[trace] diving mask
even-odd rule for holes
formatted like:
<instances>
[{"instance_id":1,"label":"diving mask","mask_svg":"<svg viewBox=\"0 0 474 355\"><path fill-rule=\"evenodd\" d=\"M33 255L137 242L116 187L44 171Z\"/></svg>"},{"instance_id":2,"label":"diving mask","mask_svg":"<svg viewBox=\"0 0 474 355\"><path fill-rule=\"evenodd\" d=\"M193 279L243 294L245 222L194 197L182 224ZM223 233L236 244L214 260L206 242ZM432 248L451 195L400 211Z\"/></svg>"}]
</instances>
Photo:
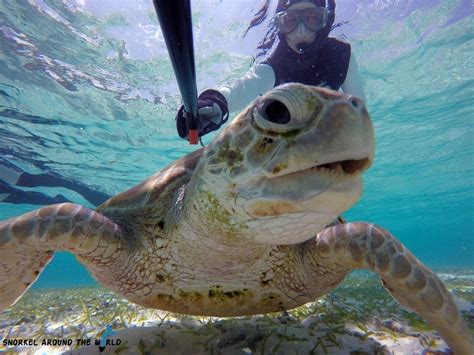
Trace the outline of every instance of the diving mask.
<instances>
[{"instance_id":1,"label":"diving mask","mask_svg":"<svg viewBox=\"0 0 474 355\"><path fill-rule=\"evenodd\" d=\"M275 23L279 32L286 35L295 30L301 22L310 32L316 32L326 26L328 13L327 9L324 7L312 7L314 8L309 8L297 10L289 10L278 12L275 16Z\"/></svg>"}]
</instances>

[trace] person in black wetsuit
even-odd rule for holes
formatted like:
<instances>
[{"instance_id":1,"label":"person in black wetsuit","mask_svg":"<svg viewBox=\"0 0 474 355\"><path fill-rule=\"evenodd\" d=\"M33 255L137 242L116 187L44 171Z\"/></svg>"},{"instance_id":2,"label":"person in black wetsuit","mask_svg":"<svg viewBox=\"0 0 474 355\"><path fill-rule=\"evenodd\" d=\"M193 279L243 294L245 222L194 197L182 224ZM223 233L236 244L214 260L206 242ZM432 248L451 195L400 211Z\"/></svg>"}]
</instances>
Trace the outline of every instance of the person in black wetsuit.
<instances>
[{"instance_id":1,"label":"person in black wetsuit","mask_svg":"<svg viewBox=\"0 0 474 355\"><path fill-rule=\"evenodd\" d=\"M356 96L366 101L364 90L354 55L351 50L350 44L328 36L332 28L335 17L335 0L279 0L274 19L279 42L275 49L262 63L254 65L243 77L222 86L218 90L209 89L200 94L198 98L198 114L200 122L199 137L219 128L227 120L229 112L241 110L257 97L278 85L291 82L296 82L310 85L326 87L335 90L341 89L345 93ZM181 138L187 138L186 113L182 105L176 116L176 121L178 133Z\"/></svg>"},{"instance_id":2,"label":"person in black wetsuit","mask_svg":"<svg viewBox=\"0 0 474 355\"><path fill-rule=\"evenodd\" d=\"M0 158L0 202L19 204L27 204L44 205L57 203L72 202L59 193L54 198L42 193L31 191L25 191L16 187L36 187L40 186L49 187L62 187L76 192L83 196L87 201L96 206L107 200L110 196L102 192L94 190L88 186L70 179L64 178L57 174L51 172L39 174L31 174L22 170L13 164L6 160Z\"/></svg>"}]
</instances>

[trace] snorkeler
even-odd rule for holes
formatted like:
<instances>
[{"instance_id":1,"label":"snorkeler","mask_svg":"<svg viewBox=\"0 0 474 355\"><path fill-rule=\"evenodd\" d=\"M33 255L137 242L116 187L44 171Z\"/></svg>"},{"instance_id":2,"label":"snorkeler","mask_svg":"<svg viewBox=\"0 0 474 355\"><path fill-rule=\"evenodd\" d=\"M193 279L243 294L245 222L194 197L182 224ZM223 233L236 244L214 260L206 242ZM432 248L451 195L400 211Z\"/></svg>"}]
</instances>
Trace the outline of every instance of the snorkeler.
<instances>
[{"instance_id":1,"label":"snorkeler","mask_svg":"<svg viewBox=\"0 0 474 355\"><path fill-rule=\"evenodd\" d=\"M75 191L81 195L92 204L96 206L107 200L110 196L73 180L64 178L51 172L40 174L31 174L22 170L8 161L0 158L0 202L19 204L27 204L44 205L57 203L70 202L67 198L59 194L54 197L51 197L42 193L31 191L25 191L14 186L31 187L36 187L40 186L51 187L61 187Z\"/></svg>"},{"instance_id":2,"label":"snorkeler","mask_svg":"<svg viewBox=\"0 0 474 355\"><path fill-rule=\"evenodd\" d=\"M312 0L279 0L274 21L278 34L279 42L275 50L260 64L254 65L243 77L228 84L223 85L217 90L210 89L201 93L198 98L198 114L200 122L199 137L216 130L227 121L229 113L242 109L258 96L263 94L274 87L285 83L296 82L308 85L321 86L336 90L342 89L344 93L360 97L365 103L366 99L362 82L354 55L349 44L328 36L335 19L335 0ZM188 133L186 125L186 112L182 105L176 116L176 121L178 133L181 138L186 138Z\"/></svg>"}]
</instances>

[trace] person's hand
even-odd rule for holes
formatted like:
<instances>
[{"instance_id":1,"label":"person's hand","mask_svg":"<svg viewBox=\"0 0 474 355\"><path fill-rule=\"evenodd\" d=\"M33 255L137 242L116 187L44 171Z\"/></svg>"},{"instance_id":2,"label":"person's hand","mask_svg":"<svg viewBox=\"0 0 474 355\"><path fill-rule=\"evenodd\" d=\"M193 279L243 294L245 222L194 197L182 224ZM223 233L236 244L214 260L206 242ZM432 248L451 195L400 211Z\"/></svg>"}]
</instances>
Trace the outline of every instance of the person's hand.
<instances>
[{"instance_id":1,"label":"person's hand","mask_svg":"<svg viewBox=\"0 0 474 355\"><path fill-rule=\"evenodd\" d=\"M228 111L226 99L222 94L215 90L207 90L199 95L198 99L199 137L209 133L218 129L221 125L227 121L228 115ZM176 116L176 122L178 133L181 138L187 138L188 130L186 124L186 118L187 112L184 110L184 106L181 106Z\"/></svg>"}]
</instances>

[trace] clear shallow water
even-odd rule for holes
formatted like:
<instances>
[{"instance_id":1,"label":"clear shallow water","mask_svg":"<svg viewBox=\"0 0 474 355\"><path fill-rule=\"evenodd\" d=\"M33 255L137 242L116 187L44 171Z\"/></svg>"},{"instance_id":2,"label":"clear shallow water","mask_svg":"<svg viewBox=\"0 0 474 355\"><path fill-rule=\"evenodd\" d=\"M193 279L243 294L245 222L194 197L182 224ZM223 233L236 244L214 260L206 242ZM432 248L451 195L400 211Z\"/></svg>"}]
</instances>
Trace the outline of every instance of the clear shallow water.
<instances>
[{"instance_id":1,"label":"clear shallow water","mask_svg":"<svg viewBox=\"0 0 474 355\"><path fill-rule=\"evenodd\" d=\"M178 139L174 126L174 116L180 100L173 73L151 3L144 1L7 1L0 2L0 155L32 174L46 169L83 182L110 194L118 193L141 181L170 162L195 149ZM388 229L429 266L474 266L474 153L473 149L474 87L474 34L473 7L470 1L359 1L339 0L337 21L345 24L333 32L352 43L365 84L369 108L375 125L377 141L375 164L365 175L365 192L360 202L344 215L348 220L364 220L377 223ZM261 4L249 1L209 0L193 3L198 90L213 87L246 71L252 62L257 42L265 34L267 21L242 38L247 24ZM40 279L36 287L81 285L94 282L70 254L57 255ZM0 203L0 220L29 211L38 206ZM61 193L75 202L93 207L79 195L66 189L34 188L51 196Z\"/></svg>"}]
</instances>

